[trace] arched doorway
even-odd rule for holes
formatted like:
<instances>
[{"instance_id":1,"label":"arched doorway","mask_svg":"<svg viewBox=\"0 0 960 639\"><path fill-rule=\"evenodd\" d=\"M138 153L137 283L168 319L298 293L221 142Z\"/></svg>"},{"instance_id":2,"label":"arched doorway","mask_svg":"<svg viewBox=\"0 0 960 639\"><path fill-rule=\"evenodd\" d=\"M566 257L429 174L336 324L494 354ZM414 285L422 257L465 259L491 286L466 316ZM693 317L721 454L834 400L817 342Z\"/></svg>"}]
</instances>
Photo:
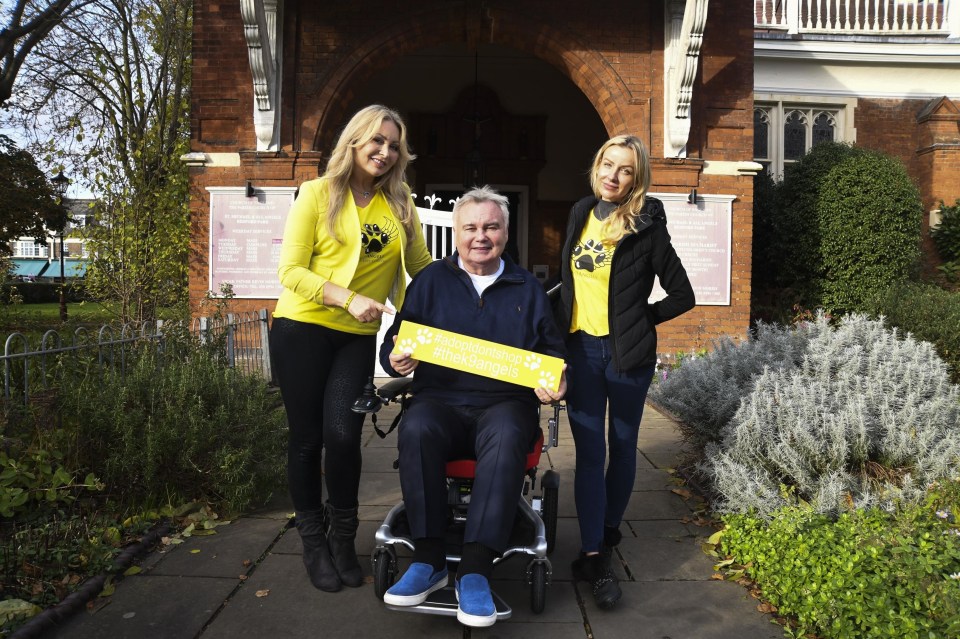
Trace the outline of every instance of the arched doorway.
<instances>
[{"instance_id":1,"label":"arched doorway","mask_svg":"<svg viewBox=\"0 0 960 639\"><path fill-rule=\"evenodd\" d=\"M429 206L422 197L437 194L444 198L435 207L448 207L448 195L469 182L467 160L476 138L483 181L503 191L517 205L511 220L512 252L527 269L554 272L569 205L590 192L586 173L594 152L608 135L592 104L569 78L540 58L505 46L484 43L471 52L465 44L451 44L421 50L400 57L357 87L350 106L353 111L371 103L383 103L399 110L409 122L411 142L418 157L409 170L408 179L419 196L418 206Z\"/></svg>"}]
</instances>

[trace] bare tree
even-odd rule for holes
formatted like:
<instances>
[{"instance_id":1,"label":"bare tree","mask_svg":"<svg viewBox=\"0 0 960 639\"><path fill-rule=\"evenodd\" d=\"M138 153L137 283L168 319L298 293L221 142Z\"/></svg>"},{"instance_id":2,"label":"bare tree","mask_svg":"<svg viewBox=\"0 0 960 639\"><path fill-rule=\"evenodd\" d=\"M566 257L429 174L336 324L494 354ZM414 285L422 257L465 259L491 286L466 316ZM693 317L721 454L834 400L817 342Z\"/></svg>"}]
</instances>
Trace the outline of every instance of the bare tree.
<instances>
[{"instance_id":1,"label":"bare tree","mask_svg":"<svg viewBox=\"0 0 960 639\"><path fill-rule=\"evenodd\" d=\"M76 9L86 4L86 1L66 0L55 0L45 3L28 0L17 0L12 7L4 10L3 17L6 25L0 30L0 106L6 104L13 94L13 87L21 68L32 51L51 31Z\"/></svg>"},{"instance_id":2,"label":"bare tree","mask_svg":"<svg viewBox=\"0 0 960 639\"><path fill-rule=\"evenodd\" d=\"M178 157L188 150L192 0L90 0L57 30L38 44L22 71L23 84L16 97L16 110L7 116L21 132L32 132L38 154L50 165L65 165L76 180L98 196L93 213L100 223L89 228L93 260L88 270L88 288L101 297L120 300L123 320L153 319L157 308L185 301L188 203L186 170Z\"/></svg>"}]
</instances>

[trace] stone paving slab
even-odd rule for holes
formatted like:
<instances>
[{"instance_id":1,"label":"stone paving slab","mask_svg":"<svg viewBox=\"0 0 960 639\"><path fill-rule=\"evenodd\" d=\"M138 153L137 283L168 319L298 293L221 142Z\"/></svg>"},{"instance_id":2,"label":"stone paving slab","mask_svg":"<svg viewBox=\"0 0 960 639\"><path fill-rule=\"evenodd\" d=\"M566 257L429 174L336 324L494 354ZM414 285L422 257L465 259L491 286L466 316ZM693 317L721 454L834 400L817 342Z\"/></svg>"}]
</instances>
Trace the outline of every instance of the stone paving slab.
<instances>
[{"instance_id":1,"label":"stone paving slab","mask_svg":"<svg viewBox=\"0 0 960 639\"><path fill-rule=\"evenodd\" d=\"M633 639L784 639L783 629L772 623L770 616L759 613L756 609L757 602L748 596L743 588L735 584L718 581L688 581L649 583L622 583L623 598L617 607L609 611L598 610L582 584L578 585L594 639L617 639L629 637Z\"/></svg>"},{"instance_id":2,"label":"stone paving slab","mask_svg":"<svg viewBox=\"0 0 960 639\"><path fill-rule=\"evenodd\" d=\"M703 553L696 538L679 538L647 537L645 538L625 538L616 549L623 567L633 581L688 581L709 580L713 572L713 563L708 556Z\"/></svg>"},{"instance_id":3,"label":"stone paving slab","mask_svg":"<svg viewBox=\"0 0 960 639\"><path fill-rule=\"evenodd\" d=\"M300 557L276 554L268 557L246 582L203 635L203 639L235 639L239 637L282 637L288 639L329 637L339 639L386 637L401 639L426 635L433 637L462 637L462 628L454 619L418 614L391 613L375 598L371 583L358 588L346 588L337 593L323 593L312 587L303 569Z\"/></svg>"},{"instance_id":4,"label":"stone paving slab","mask_svg":"<svg viewBox=\"0 0 960 639\"><path fill-rule=\"evenodd\" d=\"M50 631L42 636L57 639L106 639L189 638L198 636L203 627L239 583L237 579L164 576L137 576L122 579L107 604L92 613L84 611L73 616L59 627Z\"/></svg>"},{"instance_id":5,"label":"stone paving slab","mask_svg":"<svg viewBox=\"0 0 960 639\"><path fill-rule=\"evenodd\" d=\"M236 578L247 571L282 533L286 522L272 519L241 518L228 524L215 527L216 534L205 536L195 536L183 538L183 543L171 547L163 553L154 553L149 560L157 558L155 564L148 560L141 566L152 575Z\"/></svg>"}]
</instances>

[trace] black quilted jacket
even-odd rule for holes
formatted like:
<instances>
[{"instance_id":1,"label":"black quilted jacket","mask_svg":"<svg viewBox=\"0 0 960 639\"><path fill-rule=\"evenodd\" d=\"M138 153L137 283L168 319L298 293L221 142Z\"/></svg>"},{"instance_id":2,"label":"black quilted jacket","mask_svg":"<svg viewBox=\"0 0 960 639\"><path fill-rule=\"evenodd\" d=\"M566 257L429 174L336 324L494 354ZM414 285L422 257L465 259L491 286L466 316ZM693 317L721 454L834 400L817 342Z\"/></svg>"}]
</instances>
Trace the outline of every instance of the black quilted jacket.
<instances>
[{"instance_id":1,"label":"black quilted jacket","mask_svg":"<svg viewBox=\"0 0 960 639\"><path fill-rule=\"evenodd\" d=\"M695 296L685 270L672 245L666 224L666 217L662 202L647 196L637 232L626 235L616 246L612 257L608 309L613 360L616 371L623 371L655 363L657 355L656 325L681 315L695 306ZM561 258L561 295L556 314L557 323L563 332L569 332L574 295L574 284L571 269L571 253L597 200L591 196L578 201L572 208ZM647 302L656 276L667 294L666 298L651 304Z\"/></svg>"}]
</instances>

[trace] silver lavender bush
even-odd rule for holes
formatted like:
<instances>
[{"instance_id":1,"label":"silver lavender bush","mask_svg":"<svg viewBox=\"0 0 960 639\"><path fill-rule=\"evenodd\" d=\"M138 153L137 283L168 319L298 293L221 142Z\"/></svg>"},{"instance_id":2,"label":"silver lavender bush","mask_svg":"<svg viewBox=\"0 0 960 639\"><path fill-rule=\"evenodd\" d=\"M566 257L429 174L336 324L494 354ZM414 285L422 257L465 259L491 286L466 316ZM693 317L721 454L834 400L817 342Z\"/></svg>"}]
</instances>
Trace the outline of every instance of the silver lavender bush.
<instances>
[{"instance_id":1,"label":"silver lavender bush","mask_svg":"<svg viewBox=\"0 0 960 639\"><path fill-rule=\"evenodd\" d=\"M930 344L902 335L863 315L849 315L833 326L822 316L793 328L763 327L755 336L739 345L724 341L709 355L685 363L651 392L651 399L679 419L686 441L696 450L697 472L713 494L713 507L720 512L754 512L766 517L784 505L803 500L819 513L834 514L846 509L878 505L888 507L900 499L916 500L926 485L937 479L957 476L960 469L960 388L950 383L947 368Z\"/></svg>"}]
</instances>

